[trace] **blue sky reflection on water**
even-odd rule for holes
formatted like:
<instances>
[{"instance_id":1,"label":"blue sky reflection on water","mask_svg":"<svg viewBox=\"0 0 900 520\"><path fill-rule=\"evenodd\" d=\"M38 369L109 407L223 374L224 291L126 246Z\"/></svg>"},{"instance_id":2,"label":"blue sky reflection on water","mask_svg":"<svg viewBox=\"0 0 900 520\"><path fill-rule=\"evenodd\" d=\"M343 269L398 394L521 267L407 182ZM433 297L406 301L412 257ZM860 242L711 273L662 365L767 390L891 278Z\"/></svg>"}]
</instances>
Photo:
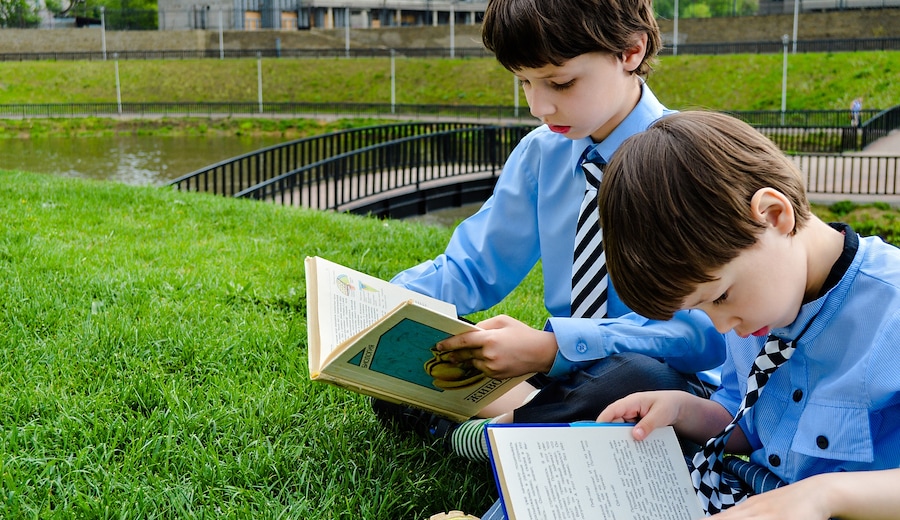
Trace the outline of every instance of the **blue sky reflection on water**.
<instances>
[{"instance_id":1,"label":"blue sky reflection on water","mask_svg":"<svg viewBox=\"0 0 900 520\"><path fill-rule=\"evenodd\" d=\"M211 137L189 136L180 137L134 136L125 136L13 139L0 139L0 169L25 171L120 182L133 185L162 185L183 175L223 160L286 141L277 137L251 137L245 136Z\"/></svg>"}]
</instances>

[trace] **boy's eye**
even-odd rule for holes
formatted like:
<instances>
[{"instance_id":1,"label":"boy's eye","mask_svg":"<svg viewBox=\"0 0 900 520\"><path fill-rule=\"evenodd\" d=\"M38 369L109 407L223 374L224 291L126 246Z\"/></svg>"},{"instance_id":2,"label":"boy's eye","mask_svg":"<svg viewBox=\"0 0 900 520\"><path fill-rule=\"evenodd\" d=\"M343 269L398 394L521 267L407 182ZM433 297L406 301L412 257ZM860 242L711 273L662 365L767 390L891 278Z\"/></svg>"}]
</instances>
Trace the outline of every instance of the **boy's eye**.
<instances>
[{"instance_id":1,"label":"boy's eye","mask_svg":"<svg viewBox=\"0 0 900 520\"><path fill-rule=\"evenodd\" d=\"M560 91L565 90L573 86L575 82L575 80L573 79L569 81L564 83L551 83L551 87L555 90Z\"/></svg>"},{"instance_id":2,"label":"boy's eye","mask_svg":"<svg viewBox=\"0 0 900 520\"><path fill-rule=\"evenodd\" d=\"M729 293L725 292L715 300L712 303L715 305L719 305L723 303L727 300L728 294Z\"/></svg>"},{"instance_id":3,"label":"boy's eye","mask_svg":"<svg viewBox=\"0 0 900 520\"><path fill-rule=\"evenodd\" d=\"M524 79L517 79L519 86L525 88L523 87L529 84L529 81Z\"/></svg>"}]
</instances>

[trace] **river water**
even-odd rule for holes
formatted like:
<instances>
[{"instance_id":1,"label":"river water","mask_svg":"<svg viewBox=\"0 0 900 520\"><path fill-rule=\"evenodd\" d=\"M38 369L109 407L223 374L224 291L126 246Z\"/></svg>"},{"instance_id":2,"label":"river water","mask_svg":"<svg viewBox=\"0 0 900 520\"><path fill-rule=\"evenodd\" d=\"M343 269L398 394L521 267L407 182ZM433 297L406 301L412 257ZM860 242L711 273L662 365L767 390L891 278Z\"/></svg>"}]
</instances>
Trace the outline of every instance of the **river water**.
<instances>
[{"instance_id":1,"label":"river water","mask_svg":"<svg viewBox=\"0 0 900 520\"><path fill-rule=\"evenodd\" d=\"M123 136L11 139L0 139L0 169L24 171L119 182L134 185L163 185L181 176L218 162L285 141L275 137L219 136L213 137L191 136L173 137Z\"/></svg>"},{"instance_id":2,"label":"river water","mask_svg":"<svg viewBox=\"0 0 900 520\"><path fill-rule=\"evenodd\" d=\"M99 137L0 139L0 170L15 170L117 182L134 185L162 186L179 177L220 161L283 142L283 139L272 137L220 136L212 137L107 136ZM408 219L428 224L451 227L476 211L480 203L461 207L433 211L428 214Z\"/></svg>"}]
</instances>

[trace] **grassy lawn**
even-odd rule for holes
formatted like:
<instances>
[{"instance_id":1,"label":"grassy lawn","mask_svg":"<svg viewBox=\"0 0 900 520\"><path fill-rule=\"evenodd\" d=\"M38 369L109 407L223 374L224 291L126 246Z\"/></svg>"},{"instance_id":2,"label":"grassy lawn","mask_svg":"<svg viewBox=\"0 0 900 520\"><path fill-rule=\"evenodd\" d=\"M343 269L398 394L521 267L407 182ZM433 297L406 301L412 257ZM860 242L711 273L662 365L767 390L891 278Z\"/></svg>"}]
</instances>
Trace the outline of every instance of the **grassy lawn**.
<instances>
[{"instance_id":1,"label":"grassy lawn","mask_svg":"<svg viewBox=\"0 0 900 520\"><path fill-rule=\"evenodd\" d=\"M384 278L442 252L452 230L409 222L387 221L187 193L0 170L0 294L0 377L0 514L4 518L257 518L415 520L452 508L481 513L497 496L488 466L444 456L443 450L392 434L379 426L362 396L307 380L304 257L315 254ZM781 56L682 56L662 58L650 82L660 99L674 108L704 107L724 110L779 109ZM900 52L792 55L788 109L846 109L855 95L865 96L865 107L892 107L900 97ZM256 60L172 60L120 63L125 101L256 101ZM263 60L268 101L387 102L389 77L388 60L271 60ZM117 119L36 120L0 120L0 137L107 135L115 132L169 134L277 133L291 139L377 121L241 120L167 119L137 123ZM398 64L399 103L512 104L512 76L491 60L406 60ZM0 103L115 101L110 62L0 62ZM815 209L825 220L844 220L866 234L880 234L900 244L900 209L840 204ZM471 319L505 312L537 327L543 324L541 276L538 270L504 303Z\"/></svg>"},{"instance_id":2,"label":"grassy lawn","mask_svg":"<svg viewBox=\"0 0 900 520\"><path fill-rule=\"evenodd\" d=\"M176 518L419 519L451 508L482 512L496 494L488 466L444 456L442 451L381 429L361 395L307 380L304 256L319 255L384 278L441 252L451 232L448 228L292 208L172 190L0 171L0 217L6 224L0 234L0 373L6 383L0 387L1 518ZM817 210L824 218L869 223L869 229L900 239L900 209L839 204ZM503 312L539 327L544 321L538 270L504 304L472 318Z\"/></svg>"},{"instance_id":3,"label":"grassy lawn","mask_svg":"<svg viewBox=\"0 0 900 520\"><path fill-rule=\"evenodd\" d=\"M275 206L199 194L0 171L0 217L6 223L0 236L0 373L6 382L0 389L0 449L2 464L0 518L202 518L417 519L445 509L485 510L495 494L487 465L446 458L440 450L389 434L379 426L362 396L307 380L304 256L319 255L385 277L438 253L449 239L449 229ZM500 309L540 325L543 318L536 278Z\"/></svg>"},{"instance_id":4,"label":"grassy lawn","mask_svg":"<svg viewBox=\"0 0 900 520\"><path fill-rule=\"evenodd\" d=\"M782 87L782 54L763 55L661 56L648 81L662 101L673 109L704 107L719 110L780 110ZM865 108L888 108L897 104L900 94L900 50L844 53L802 53L789 56L787 110L846 110L855 96L863 96ZM122 102L257 102L257 59L196 59L192 60L140 60L118 61ZM338 102L389 103L391 99L390 58L266 59L261 60L264 101L269 102ZM514 77L492 58L431 59L423 58L403 58L395 60L395 95L398 104L514 105ZM115 64L113 60L77 62L0 62L0 104L116 102ZM526 107L524 95L519 94L519 106Z\"/></svg>"}]
</instances>

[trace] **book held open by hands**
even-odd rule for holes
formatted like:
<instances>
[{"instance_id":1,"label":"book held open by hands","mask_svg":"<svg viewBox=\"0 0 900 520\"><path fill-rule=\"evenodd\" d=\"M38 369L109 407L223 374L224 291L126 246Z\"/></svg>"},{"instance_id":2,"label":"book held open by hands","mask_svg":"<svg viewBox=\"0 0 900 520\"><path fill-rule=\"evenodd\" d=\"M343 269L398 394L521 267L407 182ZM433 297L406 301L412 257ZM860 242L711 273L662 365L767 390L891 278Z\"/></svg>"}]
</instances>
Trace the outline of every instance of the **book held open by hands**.
<instances>
[{"instance_id":1,"label":"book held open by hands","mask_svg":"<svg viewBox=\"0 0 900 520\"><path fill-rule=\"evenodd\" d=\"M569 424L488 424L485 431L497 484L507 517L512 520L696 520L705 516L691 481L686 462L673 429L669 427L654 430L643 442L632 439L630 424L573 423Z\"/></svg>"},{"instance_id":2,"label":"book held open by hands","mask_svg":"<svg viewBox=\"0 0 900 520\"><path fill-rule=\"evenodd\" d=\"M415 292L318 257L306 257L306 267L309 368L311 380L325 382L390 401L403 403L428 410L458 421L472 417L485 406L530 375L501 380L492 379L470 365L451 363L447 355L433 349L436 343L451 336L478 329L475 325L459 319L453 305Z\"/></svg>"}]
</instances>

